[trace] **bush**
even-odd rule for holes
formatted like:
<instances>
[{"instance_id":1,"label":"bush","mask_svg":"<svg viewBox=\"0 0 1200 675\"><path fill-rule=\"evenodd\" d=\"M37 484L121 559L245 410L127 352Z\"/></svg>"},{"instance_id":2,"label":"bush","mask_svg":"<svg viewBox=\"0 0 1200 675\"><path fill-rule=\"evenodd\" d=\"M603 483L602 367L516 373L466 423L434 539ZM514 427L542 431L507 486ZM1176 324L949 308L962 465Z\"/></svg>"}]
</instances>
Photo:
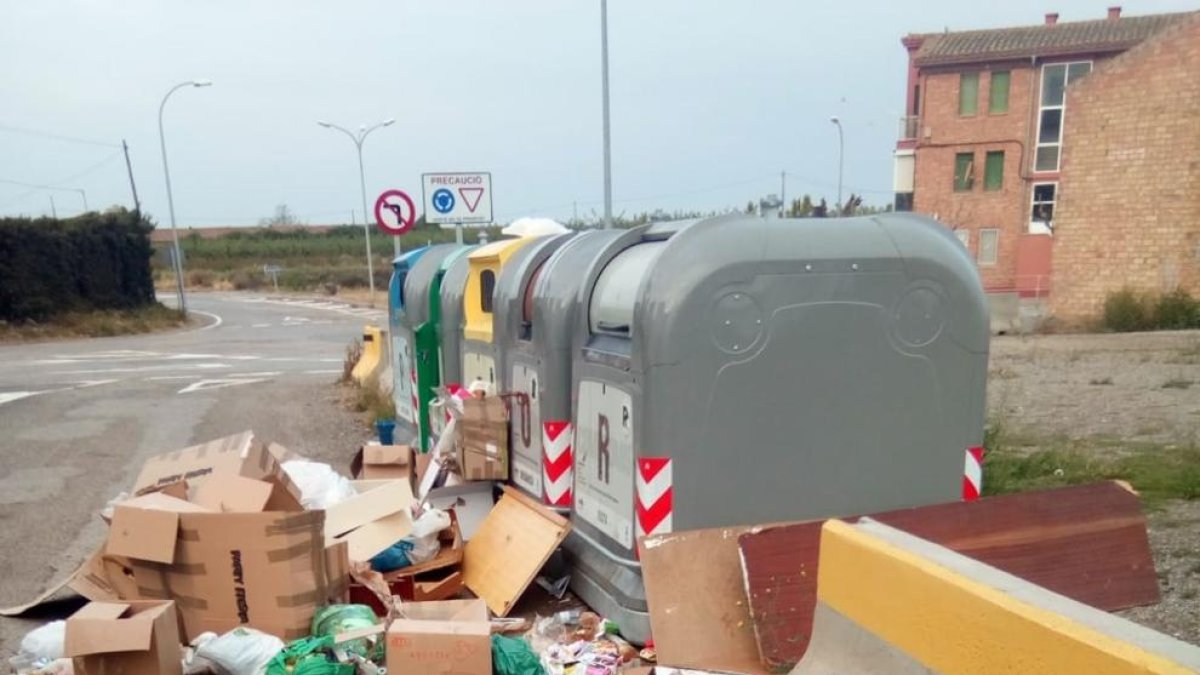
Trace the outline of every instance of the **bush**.
<instances>
[{"instance_id":1,"label":"bush","mask_svg":"<svg viewBox=\"0 0 1200 675\"><path fill-rule=\"evenodd\" d=\"M1193 298L1185 291L1180 289L1162 296L1158 301L1155 313L1157 328L1167 330L1177 330L1193 328L1200 328L1200 302Z\"/></svg>"},{"instance_id":2,"label":"bush","mask_svg":"<svg viewBox=\"0 0 1200 675\"><path fill-rule=\"evenodd\" d=\"M186 284L190 287L212 288L215 278L214 272L210 270L190 270L187 273Z\"/></svg>"},{"instance_id":3,"label":"bush","mask_svg":"<svg viewBox=\"0 0 1200 675\"><path fill-rule=\"evenodd\" d=\"M1124 289L1109 295L1106 299L1104 307L1103 326L1109 330L1120 332L1128 332L1149 330L1153 328L1155 320L1155 302L1153 298L1144 294L1138 294L1130 289Z\"/></svg>"},{"instance_id":4,"label":"bush","mask_svg":"<svg viewBox=\"0 0 1200 675\"><path fill-rule=\"evenodd\" d=\"M235 290L258 290L265 284L265 278L261 271L244 269L235 271L230 278L230 282Z\"/></svg>"}]
</instances>

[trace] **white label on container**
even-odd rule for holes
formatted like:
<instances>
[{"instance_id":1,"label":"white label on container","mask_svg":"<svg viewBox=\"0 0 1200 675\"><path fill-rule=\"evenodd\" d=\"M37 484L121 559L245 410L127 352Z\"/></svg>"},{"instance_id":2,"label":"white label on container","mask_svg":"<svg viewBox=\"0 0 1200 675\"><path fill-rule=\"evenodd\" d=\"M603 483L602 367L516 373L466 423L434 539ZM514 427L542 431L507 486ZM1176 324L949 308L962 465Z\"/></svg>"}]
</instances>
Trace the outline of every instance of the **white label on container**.
<instances>
[{"instance_id":1,"label":"white label on container","mask_svg":"<svg viewBox=\"0 0 1200 675\"><path fill-rule=\"evenodd\" d=\"M412 369L414 365L407 333L396 329L393 338L393 362L395 366L393 373L393 397L398 417L411 424L415 424L417 414L412 405Z\"/></svg>"},{"instance_id":2,"label":"white label on container","mask_svg":"<svg viewBox=\"0 0 1200 675\"><path fill-rule=\"evenodd\" d=\"M626 549L632 549L634 542L633 520L634 514L634 471L632 402L629 394L609 384L591 380L582 380L579 386L575 444L575 513Z\"/></svg>"},{"instance_id":3,"label":"white label on container","mask_svg":"<svg viewBox=\"0 0 1200 675\"><path fill-rule=\"evenodd\" d=\"M540 499L542 495L542 432L540 414L540 394L537 372L533 366L519 362L513 364L512 374L509 384L511 390L527 396L514 399L510 420L510 440L513 481L524 490Z\"/></svg>"}]
</instances>

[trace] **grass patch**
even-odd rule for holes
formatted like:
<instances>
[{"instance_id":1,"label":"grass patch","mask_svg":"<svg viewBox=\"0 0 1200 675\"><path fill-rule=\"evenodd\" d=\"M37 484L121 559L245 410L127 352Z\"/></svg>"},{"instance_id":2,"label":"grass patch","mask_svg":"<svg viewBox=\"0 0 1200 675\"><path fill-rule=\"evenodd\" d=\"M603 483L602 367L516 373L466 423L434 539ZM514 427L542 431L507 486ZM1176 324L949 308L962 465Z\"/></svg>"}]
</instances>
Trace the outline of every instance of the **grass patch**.
<instances>
[{"instance_id":1,"label":"grass patch","mask_svg":"<svg viewBox=\"0 0 1200 675\"><path fill-rule=\"evenodd\" d=\"M383 390L378 378L372 377L365 380L358 388L353 406L357 412L365 413L369 424L373 425L380 420L389 419L393 420L397 417L394 401L391 395Z\"/></svg>"},{"instance_id":2,"label":"grass patch","mask_svg":"<svg viewBox=\"0 0 1200 675\"><path fill-rule=\"evenodd\" d=\"M0 323L0 341L18 341L71 338L105 337L147 333L185 326L186 320L176 311L157 302L140 308L125 310L102 310L66 312L44 322Z\"/></svg>"},{"instance_id":3,"label":"grass patch","mask_svg":"<svg viewBox=\"0 0 1200 675\"><path fill-rule=\"evenodd\" d=\"M1047 446L1029 450L1011 445L997 426L988 430L985 442L984 495L994 495L1088 483L1106 480L1125 480L1137 490L1148 507L1155 508L1170 499L1200 500L1200 448L1195 445L1122 444L1118 453L1107 443L1101 448L1088 441L1056 441Z\"/></svg>"}]
</instances>

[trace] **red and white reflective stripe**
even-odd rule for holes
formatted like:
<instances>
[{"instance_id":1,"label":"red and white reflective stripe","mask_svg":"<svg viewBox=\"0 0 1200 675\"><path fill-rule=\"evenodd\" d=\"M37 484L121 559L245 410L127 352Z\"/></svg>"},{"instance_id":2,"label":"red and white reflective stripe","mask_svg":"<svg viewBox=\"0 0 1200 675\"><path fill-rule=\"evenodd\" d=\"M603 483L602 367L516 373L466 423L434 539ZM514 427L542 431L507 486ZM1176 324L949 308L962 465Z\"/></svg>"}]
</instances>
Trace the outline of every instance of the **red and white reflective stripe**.
<instances>
[{"instance_id":1,"label":"red and white reflective stripe","mask_svg":"<svg viewBox=\"0 0 1200 675\"><path fill-rule=\"evenodd\" d=\"M636 509L637 533L639 537L672 532L673 496L672 459L668 458L658 458L642 457L637 459L636 496Z\"/></svg>"},{"instance_id":2,"label":"red and white reflective stripe","mask_svg":"<svg viewBox=\"0 0 1200 675\"><path fill-rule=\"evenodd\" d=\"M967 501L973 501L979 498L982 492L983 462L984 449L980 447L971 447L966 450L965 457L964 472L962 484L962 500Z\"/></svg>"},{"instance_id":3,"label":"red and white reflective stripe","mask_svg":"<svg viewBox=\"0 0 1200 675\"><path fill-rule=\"evenodd\" d=\"M545 503L552 506L569 507L572 503L573 469L573 451L572 447L573 431L572 425L567 421L546 421L542 426L543 466L543 496Z\"/></svg>"},{"instance_id":4,"label":"red and white reflective stripe","mask_svg":"<svg viewBox=\"0 0 1200 675\"><path fill-rule=\"evenodd\" d=\"M416 368L415 363L410 370L411 392L411 408L413 412L413 421L414 425L419 431L420 424L418 388Z\"/></svg>"}]
</instances>

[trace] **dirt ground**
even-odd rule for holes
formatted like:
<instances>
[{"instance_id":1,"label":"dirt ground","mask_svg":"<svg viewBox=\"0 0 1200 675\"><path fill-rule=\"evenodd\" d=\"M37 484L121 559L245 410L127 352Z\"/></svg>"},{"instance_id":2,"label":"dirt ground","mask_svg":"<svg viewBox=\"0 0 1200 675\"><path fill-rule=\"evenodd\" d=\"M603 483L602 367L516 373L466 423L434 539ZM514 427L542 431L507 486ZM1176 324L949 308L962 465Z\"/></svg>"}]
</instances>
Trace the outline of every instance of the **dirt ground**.
<instances>
[{"instance_id":1,"label":"dirt ground","mask_svg":"<svg viewBox=\"0 0 1200 675\"><path fill-rule=\"evenodd\" d=\"M1193 446L1200 441L1200 331L1091 335L1004 336L992 338L988 395L990 420L1035 445L1038 439L1068 438L1076 440L1098 439L1097 445L1110 449L1115 441ZM1200 501L1179 501L1147 514L1150 541L1163 599L1158 605L1133 609L1120 613L1127 618L1192 643L1200 645Z\"/></svg>"}]
</instances>

